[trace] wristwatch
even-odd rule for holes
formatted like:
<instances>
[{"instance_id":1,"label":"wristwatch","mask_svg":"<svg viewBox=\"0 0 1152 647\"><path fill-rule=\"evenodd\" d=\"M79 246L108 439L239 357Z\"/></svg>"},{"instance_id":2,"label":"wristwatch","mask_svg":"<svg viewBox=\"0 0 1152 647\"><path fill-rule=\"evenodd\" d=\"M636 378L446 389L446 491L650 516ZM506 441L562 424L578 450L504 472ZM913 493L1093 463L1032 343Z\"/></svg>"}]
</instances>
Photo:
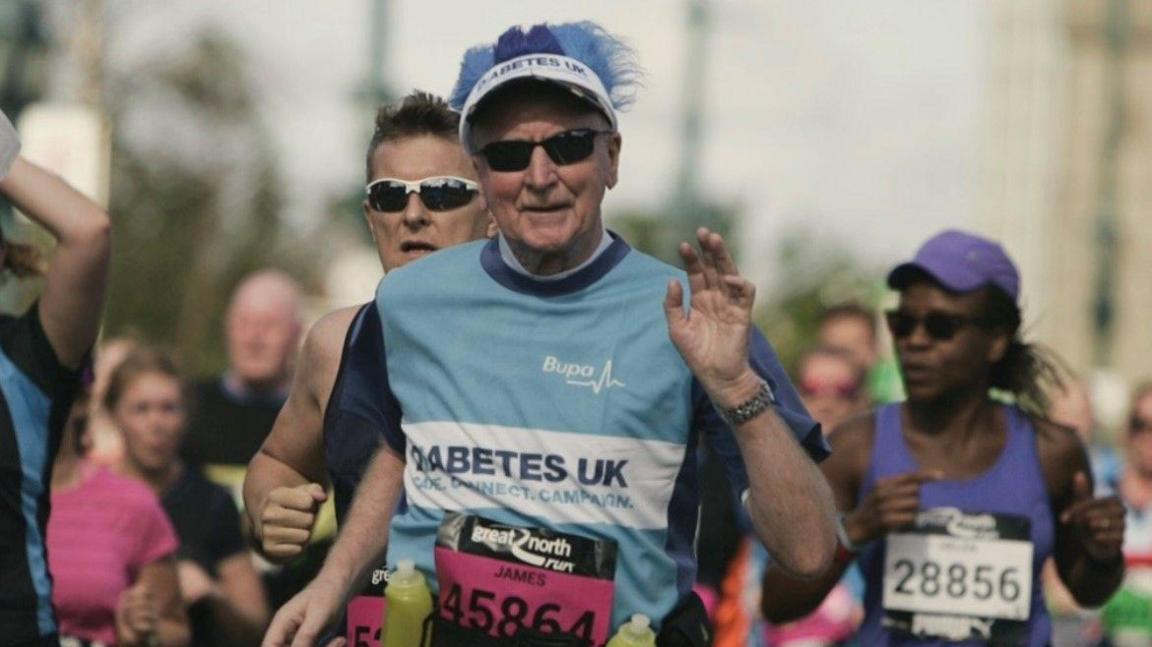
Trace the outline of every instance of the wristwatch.
<instances>
[{"instance_id":1,"label":"wristwatch","mask_svg":"<svg viewBox=\"0 0 1152 647\"><path fill-rule=\"evenodd\" d=\"M727 425L734 429L738 426L758 416L776 403L773 391L767 382L761 378L759 391L750 399L732 408L727 408L716 405L715 409Z\"/></svg>"}]
</instances>

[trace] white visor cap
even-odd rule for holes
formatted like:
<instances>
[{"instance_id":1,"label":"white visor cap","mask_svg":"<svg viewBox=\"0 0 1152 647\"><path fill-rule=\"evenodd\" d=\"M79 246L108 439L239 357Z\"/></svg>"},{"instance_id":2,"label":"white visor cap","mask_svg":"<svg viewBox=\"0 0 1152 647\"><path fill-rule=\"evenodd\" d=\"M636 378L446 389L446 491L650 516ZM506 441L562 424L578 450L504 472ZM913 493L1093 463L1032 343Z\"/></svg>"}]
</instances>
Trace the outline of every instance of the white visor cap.
<instances>
[{"instance_id":1,"label":"white visor cap","mask_svg":"<svg viewBox=\"0 0 1152 647\"><path fill-rule=\"evenodd\" d=\"M462 110L459 129L461 142L468 151L472 152L470 142L472 117L477 107L486 96L508 82L524 79L534 79L558 84L571 90L574 94L598 108L608 118L612 130L617 130L617 116L607 92L598 75L586 65L571 57L547 53L535 53L520 56L495 65L482 76L469 93Z\"/></svg>"}]
</instances>

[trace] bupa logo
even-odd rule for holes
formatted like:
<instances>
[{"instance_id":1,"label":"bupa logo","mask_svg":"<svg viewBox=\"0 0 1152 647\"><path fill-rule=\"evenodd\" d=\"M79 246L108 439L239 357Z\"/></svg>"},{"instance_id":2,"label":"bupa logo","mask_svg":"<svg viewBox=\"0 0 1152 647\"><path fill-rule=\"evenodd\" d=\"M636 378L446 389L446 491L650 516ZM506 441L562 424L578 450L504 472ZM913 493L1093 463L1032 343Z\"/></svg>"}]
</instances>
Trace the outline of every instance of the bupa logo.
<instances>
[{"instance_id":1,"label":"bupa logo","mask_svg":"<svg viewBox=\"0 0 1152 647\"><path fill-rule=\"evenodd\" d=\"M566 384L590 388L595 394L599 394L603 390L614 387L625 387L624 382L614 379L612 371L613 365L611 360L607 360L602 368L598 372L595 366L560 361L557 357L549 355L544 358L542 369L543 373L552 373L564 376Z\"/></svg>"}]
</instances>

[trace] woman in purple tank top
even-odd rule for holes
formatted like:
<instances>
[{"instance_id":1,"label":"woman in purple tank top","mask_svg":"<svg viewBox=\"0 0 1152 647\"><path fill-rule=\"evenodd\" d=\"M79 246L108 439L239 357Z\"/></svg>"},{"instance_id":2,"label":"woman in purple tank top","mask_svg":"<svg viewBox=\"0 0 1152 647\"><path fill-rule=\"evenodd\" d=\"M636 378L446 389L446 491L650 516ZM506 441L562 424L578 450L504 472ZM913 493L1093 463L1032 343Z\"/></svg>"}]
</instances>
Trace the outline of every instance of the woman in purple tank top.
<instances>
[{"instance_id":1,"label":"woman in purple tank top","mask_svg":"<svg viewBox=\"0 0 1152 647\"><path fill-rule=\"evenodd\" d=\"M912 261L898 266L888 275L889 286L901 293L898 308L886 313L905 383L907 400L845 423L829 436L834 454L821 465L842 510L839 552L833 568L815 580L798 580L776 566L766 571L761 608L769 621L784 623L814 610L856 557L866 579L865 618L858 637L861 645L980 645L1041 647L1050 643L1051 629L1040 586L1041 565L1051 555L1061 578L1081 606L1101 606L1117 588L1123 575L1124 508L1116 497L1094 498L1087 453L1073 431L1044 420L1047 387L1058 379L1049 359L1020 339L1019 274L999 244L964 232L947 230L926 242Z\"/></svg>"}]
</instances>

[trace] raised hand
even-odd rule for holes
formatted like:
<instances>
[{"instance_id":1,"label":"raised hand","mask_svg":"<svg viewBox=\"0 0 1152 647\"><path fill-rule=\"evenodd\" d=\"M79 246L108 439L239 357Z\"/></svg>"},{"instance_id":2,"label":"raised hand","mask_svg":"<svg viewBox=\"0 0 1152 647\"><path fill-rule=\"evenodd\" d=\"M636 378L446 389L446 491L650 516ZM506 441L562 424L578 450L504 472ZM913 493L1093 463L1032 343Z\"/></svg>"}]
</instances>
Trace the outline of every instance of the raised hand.
<instances>
[{"instance_id":1,"label":"raised hand","mask_svg":"<svg viewBox=\"0 0 1152 647\"><path fill-rule=\"evenodd\" d=\"M1125 527L1125 510L1123 504L1117 496L1094 498L1089 478L1082 472L1077 472L1073 479L1073 502L1060 514L1060 521L1072 528L1088 556L1095 561L1104 561L1118 557L1122 549Z\"/></svg>"},{"instance_id":2,"label":"raised hand","mask_svg":"<svg viewBox=\"0 0 1152 647\"><path fill-rule=\"evenodd\" d=\"M327 495L323 487L316 482L292 487L278 487L270 491L261 514L261 548L267 556L276 560L287 560L300 554L310 538L317 511L321 503L326 500Z\"/></svg>"},{"instance_id":3,"label":"raised hand","mask_svg":"<svg viewBox=\"0 0 1152 647\"><path fill-rule=\"evenodd\" d=\"M920 508L920 488L924 483L941 479L942 475L938 472L921 470L880 479L856 509L847 515L844 520L845 530L854 544L861 545L880 538L893 531L907 526L913 523Z\"/></svg>"},{"instance_id":4,"label":"raised hand","mask_svg":"<svg viewBox=\"0 0 1152 647\"><path fill-rule=\"evenodd\" d=\"M748 358L749 334L755 286L741 275L721 236L702 227L696 231L700 252L687 243L680 243L679 252L685 264L691 295L689 311L685 313L683 287L679 281L673 280L668 283L664 304L670 338L693 373L715 402L722 405L741 402L754 393L758 382L751 370ZM727 397L731 392L744 391L743 397ZM748 394L748 382L751 377L753 392Z\"/></svg>"}]
</instances>

